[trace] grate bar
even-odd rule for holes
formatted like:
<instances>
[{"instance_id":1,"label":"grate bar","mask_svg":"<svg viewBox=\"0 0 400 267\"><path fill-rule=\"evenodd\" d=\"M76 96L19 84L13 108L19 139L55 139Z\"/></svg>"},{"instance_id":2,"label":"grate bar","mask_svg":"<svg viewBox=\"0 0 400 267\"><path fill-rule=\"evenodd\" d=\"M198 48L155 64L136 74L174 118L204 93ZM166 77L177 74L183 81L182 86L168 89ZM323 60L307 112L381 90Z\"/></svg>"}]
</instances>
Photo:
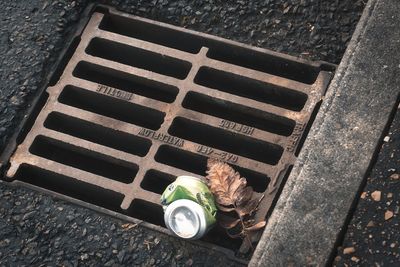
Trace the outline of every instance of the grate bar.
<instances>
[{"instance_id":1,"label":"grate bar","mask_svg":"<svg viewBox=\"0 0 400 267\"><path fill-rule=\"evenodd\" d=\"M143 106L147 106L157 110L165 112L168 108L168 104L158 100L136 94L129 92L121 90L117 88L112 87L96 83L78 78L75 77L70 79L70 85L78 87L95 92L119 99L121 99L125 101Z\"/></svg>"},{"instance_id":2,"label":"grate bar","mask_svg":"<svg viewBox=\"0 0 400 267\"><path fill-rule=\"evenodd\" d=\"M87 54L83 55L82 53L82 61L92 62L101 65L117 70L121 70L128 73L133 73L137 76L143 77L152 80L168 84L179 87L182 81L176 78L146 70L120 63L106 59L97 57Z\"/></svg>"},{"instance_id":3,"label":"grate bar","mask_svg":"<svg viewBox=\"0 0 400 267\"><path fill-rule=\"evenodd\" d=\"M182 148L186 151L194 153L200 155L210 157L218 158L229 163L233 164L237 164L246 168L256 170L263 171L266 175L270 174L271 165L253 160L249 158L235 154L226 152L224 150L212 148L208 146L193 142L185 140L185 142Z\"/></svg>"},{"instance_id":4,"label":"grate bar","mask_svg":"<svg viewBox=\"0 0 400 267\"><path fill-rule=\"evenodd\" d=\"M302 116L301 112L297 112L289 110L269 104L264 103L254 100L224 92L215 90L211 90L204 86L193 84L190 89L193 91L207 95L214 98L221 99L228 99L232 102L238 104L245 103L247 105L256 109L262 110L275 115L285 117L292 120L296 120Z\"/></svg>"},{"instance_id":5,"label":"grate bar","mask_svg":"<svg viewBox=\"0 0 400 267\"><path fill-rule=\"evenodd\" d=\"M222 128L231 132L244 135L251 136L253 139L266 141L267 142L276 144L280 146L284 147L286 143L286 137L280 135L265 131L260 130L250 126L238 123L233 122L213 116L198 112L190 110L182 110L176 114L180 116L188 118L204 124L208 124L212 126Z\"/></svg>"},{"instance_id":6,"label":"grate bar","mask_svg":"<svg viewBox=\"0 0 400 267\"><path fill-rule=\"evenodd\" d=\"M231 64L213 59L208 58L204 63L204 67L205 66L216 69L227 70L232 73L242 76L261 81L269 84L296 91L307 93L310 91L310 85L296 81L262 72Z\"/></svg>"},{"instance_id":7,"label":"grate bar","mask_svg":"<svg viewBox=\"0 0 400 267\"><path fill-rule=\"evenodd\" d=\"M121 43L135 47L140 47L143 49L154 52L166 54L170 55L174 55L178 59L186 61L191 61L193 57L193 54L182 51L153 43L141 40L110 32L104 31L99 29L95 36L100 38L104 38L116 42Z\"/></svg>"},{"instance_id":8,"label":"grate bar","mask_svg":"<svg viewBox=\"0 0 400 267\"><path fill-rule=\"evenodd\" d=\"M48 129L43 129L41 135L55 139L59 140L65 143L72 144L80 148L90 150L99 153L107 155L116 159L133 163L139 164L141 160L141 157L115 149L92 142L88 141L69 135L56 131Z\"/></svg>"}]
</instances>

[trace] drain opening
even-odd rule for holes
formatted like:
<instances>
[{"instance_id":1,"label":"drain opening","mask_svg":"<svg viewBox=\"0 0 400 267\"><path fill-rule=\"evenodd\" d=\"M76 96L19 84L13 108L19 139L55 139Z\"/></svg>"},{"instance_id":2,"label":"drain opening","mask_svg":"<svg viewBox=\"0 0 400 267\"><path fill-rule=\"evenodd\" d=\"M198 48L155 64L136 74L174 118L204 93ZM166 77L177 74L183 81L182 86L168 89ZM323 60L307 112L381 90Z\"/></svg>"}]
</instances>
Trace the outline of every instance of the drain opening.
<instances>
[{"instance_id":1,"label":"drain opening","mask_svg":"<svg viewBox=\"0 0 400 267\"><path fill-rule=\"evenodd\" d=\"M207 53L208 57L244 67L260 71L274 75L308 84L313 84L315 81L319 73L319 68L298 62L286 59L275 57L271 55L237 46L228 46L224 44L218 43Z\"/></svg>"},{"instance_id":2,"label":"drain opening","mask_svg":"<svg viewBox=\"0 0 400 267\"><path fill-rule=\"evenodd\" d=\"M266 221L270 217L275 207L279 197L280 196L282 191L283 191L284 186L282 186L278 188L278 191L273 200L271 204L271 208L268 211L265 217ZM287 180L289 177L293 168L293 165L290 165L285 171L283 175L281 174L284 177L278 177L278 180L281 180L281 184L284 185L286 184Z\"/></svg>"},{"instance_id":3,"label":"drain opening","mask_svg":"<svg viewBox=\"0 0 400 267\"><path fill-rule=\"evenodd\" d=\"M219 226L217 221L217 223L201 240L226 248L233 250L238 250L240 247L241 243L241 239L233 239L228 236L223 228Z\"/></svg>"},{"instance_id":4,"label":"drain opening","mask_svg":"<svg viewBox=\"0 0 400 267\"><path fill-rule=\"evenodd\" d=\"M111 32L158 44L192 53L198 53L200 50L202 41L201 37L176 30L138 20L127 19L121 16L111 15L105 15L99 26L100 29Z\"/></svg>"},{"instance_id":5,"label":"drain opening","mask_svg":"<svg viewBox=\"0 0 400 267\"><path fill-rule=\"evenodd\" d=\"M283 148L278 145L259 140L243 135L227 131L182 117L176 117L173 122L168 132L172 135L188 140L225 151L238 155L273 165L277 164L283 152Z\"/></svg>"},{"instance_id":6,"label":"drain opening","mask_svg":"<svg viewBox=\"0 0 400 267\"><path fill-rule=\"evenodd\" d=\"M62 142L48 137L37 136L29 150L32 154L63 164L102 176L114 180L124 183L131 183L136 175L138 168L136 165L109 157L98 153L68 144Z\"/></svg>"},{"instance_id":7,"label":"drain opening","mask_svg":"<svg viewBox=\"0 0 400 267\"><path fill-rule=\"evenodd\" d=\"M175 181L176 177L176 176L165 173L157 170L152 169L148 171L147 171L140 185L143 189L156 193L161 195L167 186L174 181Z\"/></svg>"},{"instance_id":8,"label":"drain opening","mask_svg":"<svg viewBox=\"0 0 400 267\"><path fill-rule=\"evenodd\" d=\"M166 228L164 221L164 213L161 205L152 203L141 199L134 199L130 206L126 212L127 215L131 216L140 220L148 222L152 224L160 226L164 228Z\"/></svg>"},{"instance_id":9,"label":"drain opening","mask_svg":"<svg viewBox=\"0 0 400 267\"><path fill-rule=\"evenodd\" d=\"M151 141L147 139L138 136L125 133L90 122L86 121L57 112L51 112L44 122L44 126L49 129L67 134L95 143L109 147L142 157L146 155L149 150L151 145Z\"/></svg>"},{"instance_id":10,"label":"drain opening","mask_svg":"<svg viewBox=\"0 0 400 267\"><path fill-rule=\"evenodd\" d=\"M248 98L268 104L274 105L296 111L301 111L306 102L307 98L306 94L285 88L255 80L246 77L207 67L201 67L195 78L195 83L204 86L239 96Z\"/></svg>"},{"instance_id":11,"label":"drain opening","mask_svg":"<svg viewBox=\"0 0 400 267\"><path fill-rule=\"evenodd\" d=\"M125 18L121 16L106 14L99 26L100 29L146 41L173 48L192 53L198 53L203 46L209 48L208 57L240 66L283 77L305 83L312 84L316 79L320 70L319 68L302 63L280 57L231 44L214 40L208 37L198 35L193 33L185 32L138 20Z\"/></svg>"},{"instance_id":12,"label":"drain opening","mask_svg":"<svg viewBox=\"0 0 400 267\"><path fill-rule=\"evenodd\" d=\"M172 103L175 99L178 92L178 88L174 86L158 82L123 72L102 66L92 63L80 61L73 72L73 76L83 79L113 87L127 92L144 96L150 98L169 103Z\"/></svg>"},{"instance_id":13,"label":"drain opening","mask_svg":"<svg viewBox=\"0 0 400 267\"><path fill-rule=\"evenodd\" d=\"M214 98L197 92L189 91L183 101L183 107L194 110L199 112L218 117L239 123L263 130L285 136L289 136L293 131L295 125L295 121L260 110L238 104L225 100Z\"/></svg>"},{"instance_id":14,"label":"drain opening","mask_svg":"<svg viewBox=\"0 0 400 267\"><path fill-rule=\"evenodd\" d=\"M93 38L86 50L87 53L91 55L124 64L154 72L179 79L185 79L190 70L191 66L189 62L184 61L161 54L159 54L135 47L100 38Z\"/></svg>"},{"instance_id":15,"label":"drain opening","mask_svg":"<svg viewBox=\"0 0 400 267\"><path fill-rule=\"evenodd\" d=\"M155 156L155 161L174 167L196 174L203 176L206 174L207 157L194 153L175 148L167 145L162 145L158 150ZM247 179L248 185L252 186L256 192L263 192L266 190L269 183L269 178L263 174L248 169L231 164L230 165L244 177Z\"/></svg>"},{"instance_id":16,"label":"drain opening","mask_svg":"<svg viewBox=\"0 0 400 267\"><path fill-rule=\"evenodd\" d=\"M16 178L21 181L64 195L108 209L120 212L120 205L122 202L124 196L112 190L108 190L98 186L80 181L76 179L36 167L26 164L21 165L16 174Z\"/></svg>"},{"instance_id":17,"label":"drain opening","mask_svg":"<svg viewBox=\"0 0 400 267\"><path fill-rule=\"evenodd\" d=\"M68 115L56 112L51 112L44 122L44 126L49 129L67 134L73 136L95 143L143 157L147 154L151 145L151 141L150 140L106 127L74 117L68 116Z\"/></svg>"},{"instance_id":18,"label":"drain opening","mask_svg":"<svg viewBox=\"0 0 400 267\"><path fill-rule=\"evenodd\" d=\"M105 116L154 130L159 129L164 119L165 113L146 107L97 93L73 86L66 86L60 95L58 100L62 103L68 105Z\"/></svg>"}]
</instances>

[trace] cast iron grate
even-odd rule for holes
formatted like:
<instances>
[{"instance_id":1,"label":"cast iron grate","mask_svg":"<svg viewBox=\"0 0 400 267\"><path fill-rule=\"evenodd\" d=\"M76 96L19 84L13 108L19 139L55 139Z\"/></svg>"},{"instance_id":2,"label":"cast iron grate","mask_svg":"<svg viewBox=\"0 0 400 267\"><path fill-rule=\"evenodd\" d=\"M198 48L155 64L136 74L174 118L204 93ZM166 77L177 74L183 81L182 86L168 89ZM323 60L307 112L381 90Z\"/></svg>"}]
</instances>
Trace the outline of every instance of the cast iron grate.
<instances>
[{"instance_id":1,"label":"cast iron grate","mask_svg":"<svg viewBox=\"0 0 400 267\"><path fill-rule=\"evenodd\" d=\"M266 194L255 217L259 221L268 215L285 177L293 164L303 136L315 108L321 100L331 77L331 66L320 62L310 62L262 49L254 48L224 39L121 13L109 8L94 12L80 38L79 44L56 84L47 88L47 99L31 128L12 155L6 177L76 199L141 220L164 232L163 212L159 203L160 193L178 175L204 176L208 157L218 158L230 164L246 178L255 191ZM228 240L221 229L216 228L203 241L235 251L241 246L240 242Z\"/></svg>"}]
</instances>

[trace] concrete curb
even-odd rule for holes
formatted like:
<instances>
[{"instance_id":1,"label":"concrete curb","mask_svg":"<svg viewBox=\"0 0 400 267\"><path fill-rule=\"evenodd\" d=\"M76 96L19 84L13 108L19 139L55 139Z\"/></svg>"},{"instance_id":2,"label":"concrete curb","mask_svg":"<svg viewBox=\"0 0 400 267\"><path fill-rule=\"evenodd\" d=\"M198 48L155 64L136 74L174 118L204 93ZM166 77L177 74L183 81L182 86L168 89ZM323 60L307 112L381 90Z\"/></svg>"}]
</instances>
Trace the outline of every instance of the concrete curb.
<instances>
[{"instance_id":1,"label":"concrete curb","mask_svg":"<svg viewBox=\"0 0 400 267\"><path fill-rule=\"evenodd\" d=\"M328 264L337 241L363 181L366 176L382 135L399 96L400 72L400 58L396 58L400 44L400 16L400 3L396 0L370 0L366 7L342 61L329 88L322 106L296 163L279 199L251 261L249 266L322 266Z\"/></svg>"}]
</instances>

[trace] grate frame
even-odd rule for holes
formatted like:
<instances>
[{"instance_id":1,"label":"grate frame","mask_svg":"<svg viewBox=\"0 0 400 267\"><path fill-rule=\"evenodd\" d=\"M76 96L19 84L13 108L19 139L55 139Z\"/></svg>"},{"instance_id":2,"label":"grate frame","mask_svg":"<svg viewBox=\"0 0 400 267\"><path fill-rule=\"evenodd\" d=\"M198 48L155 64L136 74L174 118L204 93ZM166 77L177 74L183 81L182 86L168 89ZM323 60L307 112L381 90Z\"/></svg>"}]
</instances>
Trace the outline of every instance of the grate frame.
<instances>
[{"instance_id":1,"label":"grate frame","mask_svg":"<svg viewBox=\"0 0 400 267\"><path fill-rule=\"evenodd\" d=\"M205 172L198 166L208 157L218 158L232 165L243 174L249 174L249 183L265 194L254 219L261 220L269 215L285 179L294 163L312 118L317 110L332 76L333 65L323 62L311 62L263 49L251 47L236 42L123 13L106 6L94 10L85 28L78 34L80 41L57 83L49 87L40 97L48 96L38 115L25 120L24 125L33 124L26 136L21 137L18 146L10 159L2 159L2 167L6 166L5 179L59 196L82 205L128 220L141 221L135 213L133 206L136 201L151 203L150 207L160 212L159 194L145 189L143 182L151 171L160 171L165 174L165 184L183 173L199 177ZM120 200L120 203L104 203L69 194L60 193L59 189L23 177L44 170L67 177L73 186L90 185ZM125 29L125 33L115 32L105 18L113 18L171 32L195 39L186 51L176 49L180 44L143 35L151 41L133 37L131 32ZM66 162L61 155L58 163L53 157L65 148L74 155L81 155L94 158L93 164L105 162L117 167L129 168L136 174L132 181L124 182L111 179L105 171L83 170L80 162ZM198 243L218 249L234 258L233 251L218 243L206 240ZM149 227L168 234L162 223L144 222ZM47 141L44 151L32 149L39 137ZM265 67L257 61L259 56L267 58L277 68ZM239 59L233 59L220 51L222 46L237 53ZM209 133L213 136L219 136L211 147L203 136ZM275 152L273 156L265 156L259 152L258 146ZM313 73L301 80L302 67ZM171 154L178 157L178 166L171 166ZM123 144L139 145L138 151L129 150ZM126 56L132 54L141 60L137 62ZM130 88L126 85L140 85L146 89ZM83 125L74 130L74 119ZM138 113L138 117L123 116L127 113L132 114ZM154 188L154 179L145 185ZM199 49L192 48L193 44L201 43ZM59 150L47 151L53 145ZM271 123L275 128L263 129ZM246 246L242 243L241 250L246 251ZM249 61L246 56L254 59L256 63ZM111 80L118 86L109 86ZM96 128L95 135L89 130ZM226 112L226 107L235 112ZM157 94L150 92L156 88ZM265 179L262 184L258 179ZM241 144L247 144L246 149Z\"/></svg>"}]
</instances>

